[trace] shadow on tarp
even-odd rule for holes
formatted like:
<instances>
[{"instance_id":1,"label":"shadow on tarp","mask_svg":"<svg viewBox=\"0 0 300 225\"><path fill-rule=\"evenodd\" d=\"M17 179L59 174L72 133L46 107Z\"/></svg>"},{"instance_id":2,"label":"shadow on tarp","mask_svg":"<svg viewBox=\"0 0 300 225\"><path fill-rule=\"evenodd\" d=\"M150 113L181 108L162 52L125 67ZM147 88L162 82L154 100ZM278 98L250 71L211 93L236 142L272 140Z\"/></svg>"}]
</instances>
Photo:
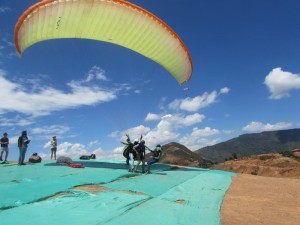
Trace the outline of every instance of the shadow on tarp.
<instances>
[{"instance_id":1,"label":"shadow on tarp","mask_svg":"<svg viewBox=\"0 0 300 225\"><path fill-rule=\"evenodd\" d=\"M78 163L82 164L86 167L95 168L99 168L116 169L124 169L128 170L128 165L124 164L120 164L108 162L93 161L89 161L86 160L82 161L74 161L72 162L76 164ZM43 165L45 166L64 166L59 164L55 163L47 163Z\"/></svg>"}]
</instances>

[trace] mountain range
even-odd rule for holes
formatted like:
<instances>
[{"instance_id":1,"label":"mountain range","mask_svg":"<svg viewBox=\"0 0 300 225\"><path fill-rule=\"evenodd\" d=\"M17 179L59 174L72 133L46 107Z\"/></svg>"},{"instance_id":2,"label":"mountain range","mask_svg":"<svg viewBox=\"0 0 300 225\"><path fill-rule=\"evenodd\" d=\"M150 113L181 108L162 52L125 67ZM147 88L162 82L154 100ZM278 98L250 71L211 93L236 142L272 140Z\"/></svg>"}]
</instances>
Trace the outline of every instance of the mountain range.
<instances>
[{"instance_id":1,"label":"mountain range","mask_svg":"<svg viewBox=\"0 0 300 225\"><path fill-rule=\"evenodd\" d=\"M195 151L195 153L199 155L205 159L216 163L223 162L235 155L238 157L263 154L281 152L286 151L290 151L295 149L300 148L300 129L288 129L290 130L267 131L259 133L244 134L240 136L218 144L212 146L208 146Z\"/></svg>"}]
</instances>

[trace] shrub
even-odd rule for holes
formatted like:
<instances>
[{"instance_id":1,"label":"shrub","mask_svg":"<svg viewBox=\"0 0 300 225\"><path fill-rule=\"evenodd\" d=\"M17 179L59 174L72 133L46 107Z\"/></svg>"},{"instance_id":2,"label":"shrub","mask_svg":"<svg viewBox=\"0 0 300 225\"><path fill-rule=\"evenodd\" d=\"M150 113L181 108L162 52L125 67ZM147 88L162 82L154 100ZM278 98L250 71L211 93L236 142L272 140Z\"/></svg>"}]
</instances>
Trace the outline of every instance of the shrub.
<instances>
[{"instance_id":1,"label":"shrub","mask_svg":"<svg viewBox=\"0 0 300 225\"><path fill-rule=\"evenodd\" d=\"M281 155L285 157L287 157L296 158L293 152L291 151L284 151L279 153L281 154Z\"/></svg>"},{"instance_id":2,"label":"shrub","mask_svg":"<svg viewBox=\"0 0 300 225\"><path fill-rule=\"evenodd\" d=\"M233 153L232 156L233 159L237 159L238 158L236 153Z\"/></svg>"},{"instance_id":3,"label":"shrub","mask_svg":"<svg viewBox=\"0 0 300 225\"><path fill-rule=\"evenodd\" d=\"M274 156L270 155L263 155L258 157L260 158L258 159L262 160L266 160L276 158Z\"/></svg>"},{"instance_id":4,"label":"shrub","mask_svg":"<svg viewBox=\"0 0 300 225\"><path fill-rule=\"evenodd\" d=\"M210 164L205 161L201 161L203 162L199 162L199 167L204 168L209 168L210 166Z\"/></svg>"}]
</instances>

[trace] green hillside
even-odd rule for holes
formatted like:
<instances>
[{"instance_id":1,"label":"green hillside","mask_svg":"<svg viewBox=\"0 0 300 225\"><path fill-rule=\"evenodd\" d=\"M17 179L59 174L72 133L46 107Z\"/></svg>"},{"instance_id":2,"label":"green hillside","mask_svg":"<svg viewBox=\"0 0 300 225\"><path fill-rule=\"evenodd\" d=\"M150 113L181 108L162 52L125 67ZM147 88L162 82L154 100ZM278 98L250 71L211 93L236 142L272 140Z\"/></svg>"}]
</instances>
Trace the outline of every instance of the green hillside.
<instances>
[{"instance_id":1,"label":"green hillside","mask_svg":"<svg viewBox=\"0 0 300 225\"><path fill-rule=\"evenodd\" d=\"M290 130L269 131L260 133L244 134L230 140L212 146L208 146L200 149L194 152L205 158L214 162L223 162L227 159L231 157L234 152L239 156L247 156L261 154L272 153L292 150L300 147L300 129L288 129Z\"/></svg>"},{"instance_id":2,"label":"green hillside","mask_svg":"<svg viewBox=\"0 0 300 225\"><path fill-rule=\"evenodd\" d=\"M210 166L211 162L207 160L205 160L198 154L190 150L186 147L180 144L175 142L170 143L163 146L162 156L160 160L161 163L172 164L186 166L192 166L196 167L200 166L201 167L205 167Z\"/></svg>"}]
</instances>

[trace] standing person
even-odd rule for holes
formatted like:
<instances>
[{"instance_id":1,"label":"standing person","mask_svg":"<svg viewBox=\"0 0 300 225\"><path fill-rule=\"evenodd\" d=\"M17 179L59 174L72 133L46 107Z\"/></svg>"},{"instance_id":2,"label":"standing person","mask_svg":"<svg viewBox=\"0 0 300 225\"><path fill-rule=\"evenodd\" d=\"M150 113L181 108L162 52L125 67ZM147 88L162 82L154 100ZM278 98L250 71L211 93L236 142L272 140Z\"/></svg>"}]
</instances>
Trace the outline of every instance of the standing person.
<instances>
[{"instance_id":1,"label":"standing person","mask_svg":"<svg viewBox=\"0 0 300 225\"><path fill-rule=\"evenodd\" d=\"M27 136L27 131L22 131L21 135L18 139L19 155L18 165L25 165L24 161L26 153L28 146L28 145L30 142L30 141Z\"/></svg>"},{"instance_id":2,"label":"standing person","mask_svg":"<svg viewBox=\"0 0 300 225\"><path fill-rule=\"evenodd\" d=\"M153 154L152 158L147 162L148 166L147 164L147 169L145 173L148 174L150 173L150 169L151 165L159 161L159 160L161 156L161 146L159 143L153 151L149 149Z\"/></svg>"},{"instance_id":3,"label":"standing person","mask_svg":"<svg viewBox=\"0 0 300 225\"><path fill-rule=\"evenodd\" d=\"M2 159L3 155L3 152L5 152L5 158L4 163L8 162L7 161L9 150L8 146L9 142L8 135L6 132L2 135L4 136L0 139L1 148L0 161L4 160Z\"/></svg>"},{"instance_id":4,"label":"standing person","mask_svg":"<svg viewBox=\"0 0 300 225\"><path fill-rule=\"evenodd\" d=\"M133 150L133 146L138 144L138 140L136 139L135 138L134 143L130 143L129 150L129 155L128 159L129 157L128 163L129 161L129 172L134 172L134 167L135 169L134 162L135 161L137 156L136 151Z\"/></svg>"},{"instance_id":5,"label":"standing person","mask_svg":"<svg viewBox=\"0 0 300 225\"><path fill-rule=\"evenodd\" d=\"M145 141L143 140L141 140L139 144L138 142L137 144L133 146L133 150L136 152L138 160L138 162L135 167L133 171L133 172L137 172L138 167L141 162L142 162L142 173L145 173L144 169L145 167L145 148L146 150Z\"/></svg>"},{"instance_id":6,"label":"standing person","mask_svg":"<svg viewBox=\"0 0 300 225\"><path fill-rule=\"evenodd\" d=\"M130 157L129 158L129 153L132 152L132 148L134 144L132 143L128 134L126 134L127 139L126 140L126 144L125 142L121 142L123 145L124 143L123 151L123 155L126 159L126 165L129 165Z\"/></svg>"},{"instance_id":7,"label":"standing person","mask_svg":"<svg viewBox=\"0 0 300 225\"><path fill-rule=\"evenodd\" d=\"M56 156L57 146L57 141L56 136L53 136L50 145L51 143L51 160L52 160L54 156L54 160L56 160Z\"/></svg>"}]
</instances>

